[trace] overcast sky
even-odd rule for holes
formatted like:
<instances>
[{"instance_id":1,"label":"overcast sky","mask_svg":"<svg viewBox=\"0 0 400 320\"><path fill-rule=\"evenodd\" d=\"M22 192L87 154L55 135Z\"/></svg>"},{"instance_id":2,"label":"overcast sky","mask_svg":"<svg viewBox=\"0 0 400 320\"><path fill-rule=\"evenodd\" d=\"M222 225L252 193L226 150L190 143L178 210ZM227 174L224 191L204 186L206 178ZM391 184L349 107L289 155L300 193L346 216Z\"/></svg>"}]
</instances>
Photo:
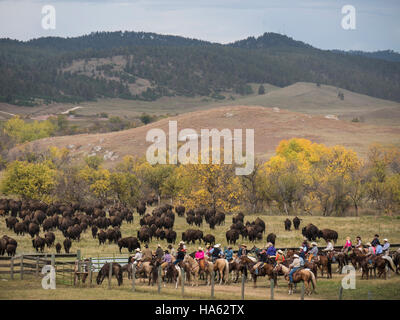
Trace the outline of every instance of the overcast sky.
<instances>
[{"instance_id":1,"label":"overcast sky","mask_svg":"<svg viewBox=\"0 0 400 320\"><path fill-rule=\"evenodd\" d=\"M318 1L306 0L145 0L5 0L0 0L0 37L24 40L46 36L58 36L67 37L83 35L95 31L114 31L121 30L154 32L164 34L171 34L217 42L226 43L252 36L258 36L266 32L274 32L281 33L323 49L363 50L370 51L390 49L400 52L400 0L322 0ZM42 28L42 9L43 5L53 5L56 11L56 30L46 30ZM341 25L343 15L341 11L344 5L352 5L356 10L356 30L344 30Z\"/></svg>"}]
</instances>

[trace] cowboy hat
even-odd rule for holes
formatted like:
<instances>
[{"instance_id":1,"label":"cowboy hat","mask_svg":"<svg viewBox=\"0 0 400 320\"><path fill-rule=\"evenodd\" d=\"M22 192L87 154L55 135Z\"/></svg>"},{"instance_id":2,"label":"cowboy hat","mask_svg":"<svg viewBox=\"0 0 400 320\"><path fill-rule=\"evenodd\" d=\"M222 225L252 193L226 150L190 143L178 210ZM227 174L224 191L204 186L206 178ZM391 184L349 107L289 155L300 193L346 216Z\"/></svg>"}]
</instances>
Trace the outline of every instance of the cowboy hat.
<instances>
[{"instance_id":1,"label":"cowboy hat","mask_svg":"<svg viewBox=\"0 0 400 320\"><path fill-rule=\"evenodd\" d=\"M158 243L157 247L161 247L160 243L159 245Z\"/></svg>"},{"instance_id":2,"label":"cowboy hat","mask_svg":"<svg viewBox=\"0 0 400 320\"><path fill-rule=\"evenodd\" d=\"M388 242L388 239L386 238L382 240L385 242Z\"/></svg>"},{"instance_id":3,"label":"cowboy hat","mask_svg":"<svg viewBox=\"0 0 400 320\"><path fill-rule=\"evenodd\" d=\"M199 247L198 250L203 250L203 248L201 247Z\"/></svg>"},{"instance_id":4,"label":"cowboy hat","mask_svg":"<svg viewBox=\"0 0 400 320\"><path fill-rule=\"evenodd\" d=\"M267 245L267 247L269 247L273 245L271 242L268 242Z\"/></svg>"},{"instance_id":5,"label":"cowboy hat","mask_svg":"<svg viewBox=\"0 0 400 320\"><path fill-rule=\"evenodd\" d=\"M139 252L141 251L140 248L137 248L136 251Z\"/></svg>"},{"instance_id":6,"label":"cowboy hat","mask_svg":"<svg viewBox=\"0 0 400 320\"><path fill-rule=\"evenodd\" d=\"M293 257L298 258L300 257L296 254L294 254Z\"/></svg>"},{"instance_id":7,"label":"cowboy hat","mask_svg":"<svg viewBox=\"0 0 400 320\"><path fill-rule=\"evenodd\" d=\"M304 249L301 245L299 248L299 249L303 250Z\"/></svg>"},{"instance_id":8,"label":"cowboy hat","mask_svg":"<svg viewBox=\"0 0 400 320\"><path fill-rule=\"evenodd\" d=\"M283 254L283 251L279 249L277 252L281 254Z\"/></svg>"},{"instance_id":9,"label":"cowboy hat","mask_svg":"<svg viewBox=\"0 0 400 320\"><path fill-rule=\"evenodd\" d=\"M370 242L369 241L366 245L368 246L372 246Z\"/></svg>"},{"instance_id":10,"label":"cowboy hat","mask_svg":"<svg viewBox=\"0 0 400 320\"><path fill-rule=\"evenodd\" d=\"M312 242L311 245L313 246L317 246L317 243L316 242Z\"/></svg>"}]
</instances>

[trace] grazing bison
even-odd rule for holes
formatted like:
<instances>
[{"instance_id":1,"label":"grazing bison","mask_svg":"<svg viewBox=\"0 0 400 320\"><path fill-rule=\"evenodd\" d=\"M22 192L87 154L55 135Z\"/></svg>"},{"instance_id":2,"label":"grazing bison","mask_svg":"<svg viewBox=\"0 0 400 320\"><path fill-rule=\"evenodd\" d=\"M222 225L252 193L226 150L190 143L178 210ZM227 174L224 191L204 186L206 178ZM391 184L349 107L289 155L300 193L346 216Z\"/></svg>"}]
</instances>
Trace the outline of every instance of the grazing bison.
<instances>
[{"instance_id":1,"label":"grazing bison","mask_svg":"<svg viewBox=\"0 0 400 320\"><path fill-rule=\"evenodd\" d=\"M271 242L275 247L276 235L273 233L269 233L271 234L268 234L267 238L267 242Z\"/></svg>"},{"instance_id":2,"label":"grazing bison","mask_svg":"<svg viewBox=\"0 0 400 320\"><path fill-rule=\"evenodd\" d=\"M69 253L70 249L72 244L70 239L66 238L63 243L65 252L68 253Z\"/></svg>"},{"instance_id":3,"label":"grazing bison","mask_svg":"<svg viewBox=\"0 0 400 320\"><path fill-rule=\"evenodd\" d=\"M318 234L318 238L322 238L326 241L331 240L336 244L338 238L338 234L335 230L327 229L322 229L324 230L320 230Z\"/></svg>"},{"instance_id":4,"label":"grazing bison","mask_svg":"<svg viewBox=\"0 0 400 320\"><path fill-rule=\"evenodd\" d=\"M55 247L56 247L56 251L58 254L61 253L61 248L62 248L60 243L57 243Z\"/></svg>"},{"instance_id":5,"label":"grazing bison","mask_svg":"<svg viewBox=\"0 0 400 320\"><path fill-rule=\"evenodd\" d=\"M17 222L14 226L14 232L18 235L24 235L24 234L26 231L26 224L23 222Z\"/></svg>"},{"instance_id":6,"label":"grazing bison","mask_svg":"<svg viewBox=\"0 0 400 320\"><path fill-rule=\"evenodd\" d=\"M47 232L45 235L45 240L47 247L51 247L54 243L55 239L55 234L52 232Z\"/></svg>"},{"instance_id":7,"label":"grazing bison","mask_svg":"<svg viewBox=\"0 0 400 320\"><path fill-rule=\"evenodd\" d=\"M171 230L167 230L165 234L165 237L167 241L167 243L174 243L176 242L177 234L175 231Z\"/></svg>"},{"instance_id":8,"label":"grazing bison","mask_svg":"<svg viewBox=\"0 0 400 320\"><path fill-rule=\"evenodd\" d=\"M319 234L319 230L315 225L311 224L308 225L302 229L302 235L308 239L308 241L315 241L317 237Z\"/></svg>"},{"instance_id":9,"label":"grazing bison","mask_svg":"<svg viewBox=\"0 0 400 320\"><path fill-rule=\"evenodd\" d=\"M215 243L215 237L213 235L209 234L207 234L207 235L203 237L204 245L211 244L209 245L214 245Z\"/></svg>"},{"instance_id":10,"label":"grazing bison","mask_svg":"<svg viewBox=\"0 0 400 320\"><path fill-rule=\"evenodd\" d=\"M42 253L44 249L46 243L44 238L41 238L41 237L37 235L35 239L32 240L32 244L34 248L35 248L38 253L39 249Z\"/></svg>"},{"instance_id":11,"label":"grazing bison","mask_svg":"<svg viewBox=\"0 0 400 320\"><path fill-rule=\"evenodd\" d=\"M185 207L180 205L175 207L175 211L179 217L183 217L185 212Z\"/></svg>"},{"instance_id":12,"label":"grazing bison","mask_svg":"<svg viewBox=\"0 0 400 320\"><path fill-rule=\"evenodd\" d=\"M92 226L91 230L93 239L95 239L98 231L98 228L96 226Z\"/></svg>"},{"instance_id":13,"label":"grazing bison","mask_svg":"<svg viewBox=\"0 0 400 320\"><path fill-rule=\"evenodd\" d=\"M149 242L152 236L151 229L147 226L143 226L137 233L137 237L140 241L141 242Z\"/></svg>"},{"instance_id":14,"label":"grazing bison","mask_svg":"<svg viewBox=\"0 0 400 320\"><path fill-rule=\"evenodd\" d=\"M127 248L130 253L131 253L137 248L141 249L140 248L140 244L137 238L135 237L127 237L118 240L118 245L120 253L122 248Z\"/></svg>"},{"instance_id":15,"label":"grazing bison","mask_svg":"<svg viewBox=\"0 0 400 320\"><path fill-rule=\"evenodd\" d=\"M200 244L203 237L203 233L201 230L197 230L189 229L182 233L182 240L188 242L188 243L192 242L194 244L196 240L199 240Z\"/></svg>"},{"instance_id":16,"label":"grazing bison","mask_svg":"<svg viewBox=\"0 0 400 320\"><path fill-rule=\"evenodd\" d=\"M40 230L39 225L33 222L29 224L28 228L28 232L30 235L32 239L35 235L39 235Z\"/></svg>"},{"instance_id":17,"label":"grazing bison","mask_svg":"<svg viewBox=\"0 0 400 320\"><path fill-rule=\"evenodd\" d=\"M291 227L291 221L288 219L286 219L284 223L285 227L286 232L287 231L290 231Z\"/></svg>"},{"instance_id":18,"label":"grazing bison","mask_svg":"<svg viewBox=\"0 0 400 320\"><path fill-rule=\"evenodd\" d=\"M96 279L96 281L98 285L102 284L103 281L105 277L109 278L110 267L110 263L107 263L103 265L103 266L100 270ZM123 282L123 277L122 268L120 264L114 262L113 264L112 262L112 274L113 276L114 274L118 281L118 286L120 286Z\"/></svg>"},{"instance_id":19,"label":"grazing bison","mask_svg":"<svg viewBox=\"0 0 400 320\"><path fill-rule=\"evenodd\" d=\"M99 241L99 245L104 244L105 244L105 243L107 239L107 235L105 231L104 230L100 230L100 231L97 235Z\"/></svg>"},{"instance_id":20,"label":"grazing bison","mask_svg":"<svg viewBox=\"0 0 400 320\"><path fill-rule=\"evenodd\" d=\"M228 244L236 244L236 242L239 238L240 233L239 232L239 231L235 229L231 229L226 232L226 237Z\"/></svg>"},{"instance_id":21,"label":"grazing bison","mask_svg":"<svg viewBox=\"0 0 400 320\"><path fill-rule=\"evenodd\" d=\"M300 227L301 218L300 220L297 216L293 219L293 223L295 230L299 230L299 225Z\"/></svg>"},{"instance_id":22,"label":"grazing bison","mask_svg":"<svg viewBox=\"0 0 400 320\"><path fill-rule=\"evenodd\" d=\"M16 252L16 247L17 249L16 245L12 244L7 244L6 249L7 255L10 256L15 256Z\"/></svg>"},{"instance_id":23,"label":"grazing bison","mask_svg":"<svg viewBox=\"0 0 400 320\"><path fill-rule=\"evenodd\" d=\"M14 217L8 217L10 218L6 218L6 225L9 230L13 230L15 225L18 221L18 219Z\"/></svg>"}]
</instances>

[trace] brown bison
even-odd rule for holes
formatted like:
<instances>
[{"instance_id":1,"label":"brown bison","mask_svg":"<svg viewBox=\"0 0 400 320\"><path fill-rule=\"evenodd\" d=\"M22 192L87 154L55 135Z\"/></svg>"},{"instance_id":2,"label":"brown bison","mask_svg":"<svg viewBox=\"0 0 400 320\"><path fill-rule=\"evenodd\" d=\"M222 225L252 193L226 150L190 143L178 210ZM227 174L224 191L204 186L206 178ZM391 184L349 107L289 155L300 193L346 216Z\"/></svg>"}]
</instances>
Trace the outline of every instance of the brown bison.
<instances>
[{"instance_id":1,"label":"brown bison","mask_svg":"<svg viewBox=\"0 0 400 320\"><path fill-rule=\"evenodd\" d=\"M335 230L327 229L322 229L324 230L320 230L318 234L318 238L322 238L326 241L331 240L336 244L338 238L338 234Z\"/></svg>"}]
</instances>

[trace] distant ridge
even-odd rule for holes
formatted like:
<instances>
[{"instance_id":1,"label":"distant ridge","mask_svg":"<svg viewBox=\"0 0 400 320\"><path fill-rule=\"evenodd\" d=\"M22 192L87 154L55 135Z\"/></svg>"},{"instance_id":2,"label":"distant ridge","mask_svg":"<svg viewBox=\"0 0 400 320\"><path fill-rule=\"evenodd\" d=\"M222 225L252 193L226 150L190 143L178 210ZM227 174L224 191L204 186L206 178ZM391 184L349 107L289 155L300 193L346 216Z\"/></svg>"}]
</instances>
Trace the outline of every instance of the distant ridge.
<instances>
[{"instance_id":1,"label":"distant ridge","mask_svg":"<svg viewBox=\"0 0 400 320\"><path fill-rule=\"evenodd\" d=\"M269 83L280 88L299 82L309 82L330 85L378 98L400 101L400 62L388 61L383 56L397 57L395 52L381 53L379 59L372 59L364 55L317 49L303 42L275 33L265 33L257 38L251 37L225 45L177 36L155 34L157 33L121 31L117 32L95 32L83 36L70 38L48 37L35 39L25 42L0 38L0 102L28 106L32 106L54 102L73 103L101 98L117 98L152 101L164 96L203 96L218 99L230 99L229 95L223 96L220 92L231 92L245 96L253 91L248 83Z\"/></svg>"}]
</instances>

